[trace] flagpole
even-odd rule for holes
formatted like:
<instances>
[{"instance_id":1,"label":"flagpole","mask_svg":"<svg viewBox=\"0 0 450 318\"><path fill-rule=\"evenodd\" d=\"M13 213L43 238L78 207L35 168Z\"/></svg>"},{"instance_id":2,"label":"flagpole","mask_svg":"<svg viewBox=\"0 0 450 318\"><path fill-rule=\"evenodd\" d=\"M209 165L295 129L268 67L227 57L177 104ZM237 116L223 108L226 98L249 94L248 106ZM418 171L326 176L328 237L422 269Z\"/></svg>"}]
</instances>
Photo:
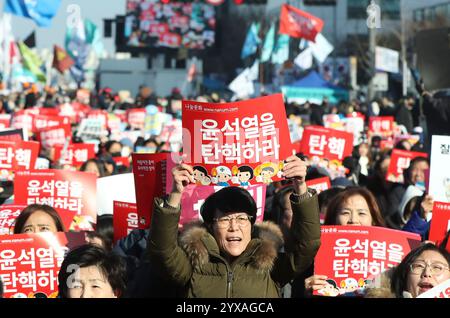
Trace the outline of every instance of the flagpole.
<instances>
[{"instance_id":1,"label":"flagpole","mask_svg":"<svg viewBox=\"0 0 450 318\"><path fill-rule=\"evenodd\" d=\"M264 92L265 91L264 86L264 70L263 63L259 63L259 67L260 81L260 94L261 96Z\"/></svg>"},{"instance_id":2,"label":"flagpole","mask_svg":"<svg viewBox=\"0 0 450 318\"><path fill-rule=\"evenodd\" d=\"M50 86L51 85L52 73L52 66L54 57L54 53L52 52L49 57L51 58L47 59L47 63L46 67L47 71L46 78L46 86Z\"/></svg>"}]
</instances>

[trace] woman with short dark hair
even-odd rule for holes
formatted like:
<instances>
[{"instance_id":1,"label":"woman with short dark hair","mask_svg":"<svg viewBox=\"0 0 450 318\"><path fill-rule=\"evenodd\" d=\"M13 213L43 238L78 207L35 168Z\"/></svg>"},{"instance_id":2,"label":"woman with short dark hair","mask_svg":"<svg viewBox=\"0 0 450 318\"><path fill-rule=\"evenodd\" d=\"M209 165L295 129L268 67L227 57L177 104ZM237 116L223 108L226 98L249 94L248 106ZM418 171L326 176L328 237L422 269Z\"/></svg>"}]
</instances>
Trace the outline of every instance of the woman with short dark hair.
<instances>
[{"instance_id":1,"label":"woman with short dark hair","mask_svg":"<svg viewBox=\"0 0 450 318\"><path fill-rule=\"evenodd\" d=\"M126 286L126 270L125 265L121 257L109 252L95 245L88 244L79 247L69 252L62 263L58 276L59 286L58 284L59 293L59 297L64 298L117 298L123 296Z\"/></svg>"}]
</instances>

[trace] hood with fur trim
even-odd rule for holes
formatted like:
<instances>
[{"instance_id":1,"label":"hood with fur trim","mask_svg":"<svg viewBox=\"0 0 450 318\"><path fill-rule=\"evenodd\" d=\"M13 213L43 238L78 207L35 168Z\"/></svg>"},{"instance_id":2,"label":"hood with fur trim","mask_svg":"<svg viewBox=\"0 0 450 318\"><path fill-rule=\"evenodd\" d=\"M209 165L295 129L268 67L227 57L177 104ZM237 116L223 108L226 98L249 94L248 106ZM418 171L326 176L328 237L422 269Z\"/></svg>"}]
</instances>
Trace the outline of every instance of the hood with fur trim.
<instances>
[{"instance_id":1,"label":"hood with fur trim","mask_svg":"<svg viewBox=\"0 0 450 318\"><path fill-rule=\"evenodd\" d=\"M255 250L251 255L251 265L255 268L262 271L269 271L272 269L279 250L284 243L283 236L279 226L272 222L262 222L253 226L252 233L252 238L247 249L256 244ZM209 262L210 252L215 252L219 255L219 250L214 238L202 223L196 222L191 224L186 224L183 231L179 237L179 244L186 252L194 267L201 267Z\"/></svg>"},{"instance_id":2,"label":"hood with fur trim","mask_svg":"<svg viewBox=\"0 0 450 318\"><path fill-rule=\"evenodd\" d=\"M371 284L366 290L365 294L365 298L396 298L395 294L391 288L391 278L393 271L392 267L379 275Z\"/></svg>"}]
</instances>

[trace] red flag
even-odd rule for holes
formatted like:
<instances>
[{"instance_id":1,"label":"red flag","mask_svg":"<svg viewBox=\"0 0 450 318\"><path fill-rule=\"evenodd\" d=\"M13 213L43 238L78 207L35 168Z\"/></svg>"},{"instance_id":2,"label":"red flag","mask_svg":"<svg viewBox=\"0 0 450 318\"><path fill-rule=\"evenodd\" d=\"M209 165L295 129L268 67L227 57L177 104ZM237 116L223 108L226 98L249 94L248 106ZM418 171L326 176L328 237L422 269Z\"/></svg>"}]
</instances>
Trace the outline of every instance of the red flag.
<instances>
[{"instance_id":1,"label":"red flag","mask_svg":"<svg viewBox=\"0 0 450 318\"><path fill-rule=\"evenodd\" d=\"M60 73L64 73L66 70L71 68L75 63L74 61L68 54L65 50L56 45L54 47L54 54L53 67L59 71Z\"/></svg>"},{"instance_id":2,"label":"red flag","mask_svg":"<svg viewBox=\"0 0 450 318\"><path fill-rule=\"evenodd\" d=\"M315 42L316 35L322 31L324 24L323 20L312 15L306 12L289 5L284 4L281 10L279 30L279 34L286 34L292 37L297 38L303 38L310 41Z\"/></svg>"}]
</instances>

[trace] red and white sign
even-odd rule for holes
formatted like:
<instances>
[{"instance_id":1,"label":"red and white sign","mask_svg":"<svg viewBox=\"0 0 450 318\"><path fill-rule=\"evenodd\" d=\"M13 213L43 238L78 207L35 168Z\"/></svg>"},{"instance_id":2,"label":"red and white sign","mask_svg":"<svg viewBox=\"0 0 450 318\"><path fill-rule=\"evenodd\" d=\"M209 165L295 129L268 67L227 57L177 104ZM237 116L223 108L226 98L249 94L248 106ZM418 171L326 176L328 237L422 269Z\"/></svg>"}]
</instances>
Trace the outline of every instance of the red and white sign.
<instances>
[{"instance_id":1,"label":"red and white sign","mask_svg":"<svg viewBox=\"0 0 450 318\"><path fill-rule=\"evenodd\" d=\"M353 148L353 134L343 131L317 126L307 126L304 130L301 145L301 152L310 157L326 158L330 160L337 160L341 161L346 157L351 155Z\"/></svg>"},{"instance_id":2,"label":"red and white sign","mask_svg":"<svg viewBox=\"0 0 450 318\"><path fill-rule=\"evenodd\" d=\"M144 129L144 127L146 112L145 108L138 108L136 109L130 109L127 113L127 119L129 126L130 124L131 129Z\"/></svg>"},{"instance_id":3,"label":"red and white sign","mask_svg":"<svg viewBox=\"0 0 450 318\"><path fill-rule=\"evenodd\" d=\"M61 265L68 250L86 244L85 233L41 232L41 233L8 235L6 236L0 236L0 277L3 283L4 295L5 298L56 298L58 295L58 275Z\"/></svg>"},{"instance_id":4,"label":"red and white sign","mask_svg":"<svg viewBox=\"0 0 450 318\"><path fill-rule=\"evenodd\" d=\"M159 38L159 43L157 43L161 46L171 47L175 48L180 46L182 41L182 39L180 35L175 33L167 32L162 34L161 34Z\"/></svg>"},{"instance_id":5,"label":"red and white sign","mask_svg":"<svg viewBox=\"0 0 450 318\"><path fill-rule=\"evenodd\" d=\"M59 126L66 124L70 124L70 118L65 116L59 116L39 115L35 115L33 119L34 121L34 125L33 125L35 133L45 128Z\"/></svg>"},{"instance_id":6,"label":"red and white sign","mask_svg":"<svg viewBox=\"0 0 450 318\"><path fill-rule=\"evenodd\" d=\"M14 128L21 128L25 129L29 132L35 131L34 130L34 119L33 119L35 115L33 111L31 110L21 110L16 112L15 113L11 122L11 127Z\"/></svg>"},{"instance_id":7,"label":"red and white sign","mask_svg":"<svg viewBox=\"0 0 450 318\"><path fill-rule=\"evenodd\" d=\"M20 170L27 170L34 169L37 158L39 154L39 143L31 141L0 141L0 169L2 172L2 177L8 175L2 171L9 172L10 178L9 177L6 179L12 180L12 172Z\"/></svg>"},{"instance_id":8,"label":"red and white sign","mask_svg":"<svg viewBox=\"0 0 450 318\"><path fill-rule=\"evenodd\" d=\"M50 170L24 171L20 171L16 172L14 187L14 196L16 204L46 204L55 208L61 217L67 230L92 230L92 225L96 223L97 210L96 209L96 181L97 177L92 173L48 169Z\"/></svg>"},{"instance_id":9,"label":"red and white sign","mask_svg":"<svg viewBox=\"0 0 450 318\"><path fill-rule=\"evenodd\" d=\"M43 148L49 149L56 146L65 146L66 142L70 142L72 135L71 128L70 124L64 124L62 125L54 126L41 129L37 134L37 138L40 142Z\"/></svg>"},{"instance_id":10,"label":"red and white sign","mask_svg":"<svg viewBox=\"0 0 450 318\"><path fill-rule=\"evenodd\" d=\"M308 13L292 6L284 3L281 9L279 31L280 34L286 34L292 37L297 38L303 38L310 41L315 42L315 39L318 33L322 31L324 24L323 20Z\"/></svg>"},{"instance_id":11,"label":"red and white sign","mask_svg":"<svg viewBox=\"0 0 450 318\"><path fill-rule=\"evenodd\" d=\"M55 146L54 161L59 163L63 165L70 165L74 167L78 167L82 165L87 160L95 158L95 144L79 143L74 143L76 144L69 145L66 150L64 154L62 154L64 147L62 146Z\"/></svg>"},{"instance_id":12,"label":"red and white sign","mask_svg":"<svg viewBox=\"0 0 450 318\"><path fill-rule=\"evenodd\" d=\"M14 225L15 219L19 216L21 212L26 206L26 205L5 204L0 206L0 235L3 235L12 234L14 230Z\"/></svg>"},{"instance_id":13,"label":"red and white sign","mask_svg":"<svg viewBox=\"0 0 450 318\"><path fill-rule=\"evenodd\" d=\"M71 123L79 123L83 117L84 118L85 118L87 114L91 109L88 105L85 105L78 102L74 102L70 104L69 103L63 104L62 104L57 107L59 111L59 115L69 117L71 121Z\"/></svg>"},{"instance_id":14,"label":"red and white sign","mask_svg":"<svg viewBox=\"0 0 450 318\"><path fill-rule=\"evenodd\" d=\"M418 152L407 151L405 150L393 149L387 175L386 176L386 180L391 182L404 183L403 171L409 167L410 161L417 157L421 157L428 158L428 156L426 153Z\"/></svg>"},{"instance_id":15,"label":"red and white sign","mask_svg":"<svg viewBox=\"0 0 450 318\"><path fill-rule=\"evenodd\" d=\"M364 289L368 282L387 269L398 265L407 254L421 243L420 235L408 232L373 226L321 226L321 246L315 258L314 274L328 276L328 285L324 289L314 292L315 295L330 296L336 296L340 295L353 296L362 295Z\"/></svg>"},{"instance_id":16,"label":"red and white sign","mask_svg":"<svg viewBox=\"0 0 450 318\"><path fill-rule=\"evenodd\" d=\"M138 220L137 205L133 203L122 202L118 201L113 201L113 216L114 238L114 243L121 239L125 237L133 230L139 228L138 224Z\"/></svg>"},{"instance_id":17,"label":"red and white sign","mask_svg":"<svg viewBox=\"0 0 450 318\"><path fill-rule=\"evenodd\" d=\"M331 188L331 184L330 179L329 177L321 177L323 178L318 178L306 181L306 184L308 188L311 188L316 190L318 194L321 192Z\"/></svg>"},{"instance_id":18,"label":"red and white sign","mask_svg":"<svg viewBox=\"0 0 450 318\"><path fill-rule=\"evenodd\" d=\"M224 187L210 186L204 186L188 185L183 192L181 206L182 208L180 220L179 224L183 225L193 220L201 219L200 213L200 209L207 197L223 188ZM266 192L266 185L262 184L244 187L255 200L257 207L257 216L256 221L261 222L263 221Z\"/></svg>"},{"instance_id":19,"label":"red and white sign","mask_svg":"<svg viewBox=\"0 0 450 318\"><path fill-rule=\"evenodd\" d=\"M194 101L183 101L182 119L183 127L183 150L186 155L186 163L203 166L207 171L209 176L213 176L213 183L221 186L230 185L232 166L245 164L253 170L254 178L252 182L270 183L281 179L279 173L284 159L292 155L293 147L291 143L282 94L273 95L239 102L218 104L208 103L202 103Z\"/></svg>"},{"instance_id":20,"label":"red and white sign","mask_svg":"<svg viewBox=\"0 0 450 318\"><path fill-rule=\"evenodd\" d=\"M433 214L431 222L430 229L429 240L435 242L442 242L450 228L450 203L434 201L433 210Z\"/></svg>"},{"instance_id":21,"label":"red and white sign","mask_svg":"<svg viewBox=\"0 0 450 318\"><path fill-rule=\"evenodd\" d=\"M369 134L372 135L378 135L384 137L389 137L393 135L394 127L394 117L392 116L371 116L373 117L369 117Z\"/></svg>"},{"instance_id":22,"label":"red and white sign","mask_svg":"<svg viewBox=\"0 0 450 318\"><path fill-rule=\"evenodd\" d=\"M118 167L123 166L127 167L127 169L130 165L130 161L129 157L112 157L113 161L115 162Z\"/></svg>"},{"instance_id":23,"label":"red and white sign","mask_svg":"<svg viewBox=\"0 0 450 318\"><path fill-rule=\"evenodd\" d=\"M450 279L449 279L444 282L436 286L424 293L420 294L417 298L443 298L447 299L450 298Z\"/></svg>"},{"instance_id":24,"label":"red and white sign","mask_svg":"<svg viewBox=\"0 0 450 318\"><path fill-rule=\"evenodd\" d=\"M154 198L163 196L166 192L166 177L167 161L171 160L171 154L169 153L152 154L140 153L133 153L132 156L133 172L135 184L136 197L139 219L139 229L145 229L149 228L153 209Z\"/></svg>"},{"instance_id":25,"label":"red and white sign","mask_svg":"<svg viewBox=\"0 0 450 318\"><path fill-rule=\"evenodd\" d=\"M9 114L0 114L0 130L2 130L6 128L9 128L10 126L11 119L11 115Z\"/></svg>"}]
</instances>

